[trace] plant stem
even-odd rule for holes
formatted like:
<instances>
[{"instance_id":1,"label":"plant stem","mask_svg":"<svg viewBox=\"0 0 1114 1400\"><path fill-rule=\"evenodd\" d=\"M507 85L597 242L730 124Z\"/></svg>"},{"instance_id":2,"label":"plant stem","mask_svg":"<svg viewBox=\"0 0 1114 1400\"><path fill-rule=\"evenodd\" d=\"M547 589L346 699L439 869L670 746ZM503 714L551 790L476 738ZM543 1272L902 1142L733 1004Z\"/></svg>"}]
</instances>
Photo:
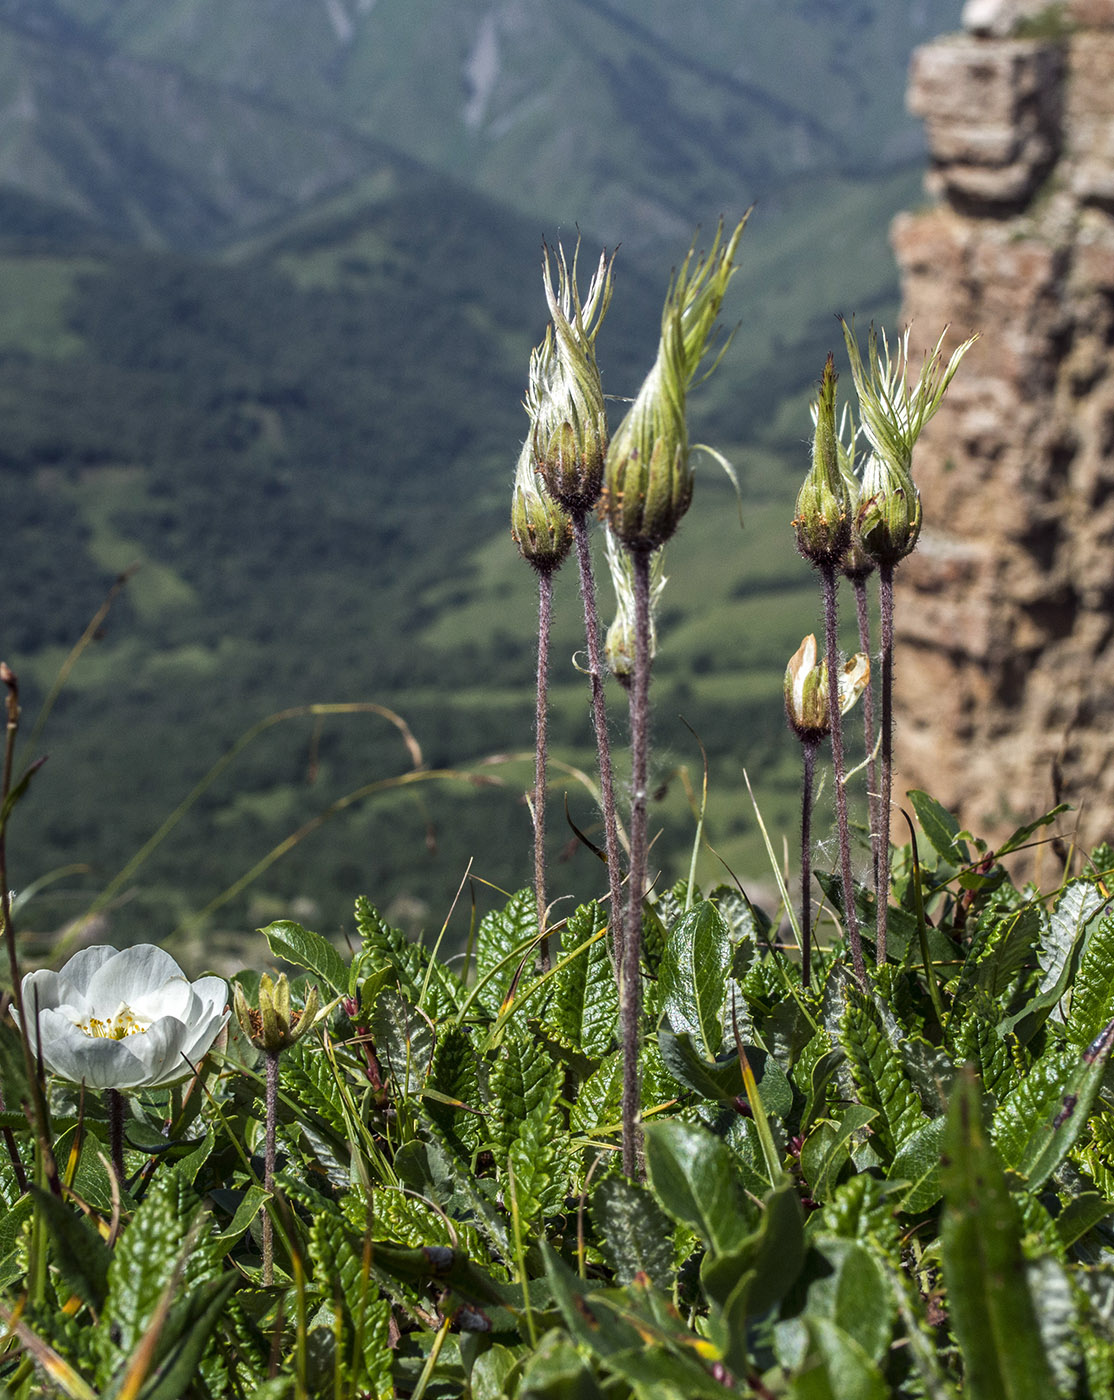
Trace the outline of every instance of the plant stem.
<instances>
[{"instance_id":1,"label":"plant stem","mask_svg":"<svg viewBox=\"0 0 1114 1400\"><path fill-rule=\"evenodd\" d=\"M613 777L608 730L597 610L587 524L587 511L582 509L572 513L581 595L583 604L594 724L600 776L601 801L603 812L611 910L610 920L612 954L618 973L622 960L622 882Z\"/></svg>"},{"instance_id":2,"label":"plant stem","mask_svg":"<svg viewBox=\"0 0 1114 1400\"><path fill-rule=\"evenodd\" d=\"M105 1091L108 1120L110 1156L112 1167L121 1191L124 1189L126 1172L124 1157L124 1125L125 1115L123 1094L118 1090L110 1088Z\"/></svg>"},{"instance_id":3,"label":"plant stem","mask_svg":"<svg viewBox=\"0 0 1114 1400\"><path fill-rule=\"evenodd\" d=\"M635 656L630 697L632 770L630 828L630 864L627 915L620 984L620 1023L623 1057L622 1121L623 1125L623 1172L632 1179L638 1172L638 1119L640 1104L639 1059L641 1006L641 964L642 905L648 854L648 787L650 720L649 690L651 663L650 596L650 550L631 550L635 628Z\"/></svg>"},{"instance_id":4,"label":"plant stem","mask_svg":"<svg viewBox=\"0 0 1114 1400\"><path fill-rule=\"evenodd\" d=\"M889 820L892 800L893 677L894 621L893 580L894 564L879 565L879 590L881 629L881 657L882 667L881 690L881 788L879 798L878 857L876 880L877 964L884 964L887 957L888 911L890 862Z\"/></svg>"},{"instance_id":5,"label":"plant stem","mask_svg":"<svg viewBox=\"0 0 1114 1400\"><path fill-rule=\"evenodd\" d=\"M879 859L879 798L877 782L877 762L874 752L876 738L875 729L873 677L862 693L862 706L867 776L869 815L871 840L876 881ZM866 582L865 577L857 576L851 581L855 598L860 651L869 658L872 656L870 614Z\"/></svg>"},{"instance_id":6,"label":"plant stem","mask_svg":"<svg viewBox=\"0 0 1114 1400\"><path fill-rule=\"evenodd\" d=\"M865 991L867 985L861 938L855 904L846 793L839 687L840 665L838 643L838 582L834 564L820 564L825 616L825 641L829 686L829 716L831 735L845 925L857 979Z\"/></svg>"},{"instance_id":7,"label":"plant stem","mask_svg":"<svg viewBox=\"0 0 1114 1400\"><path fill-rule=\"evenodd\" d=\"M811 823L817 742L802 741L803 769L801 821L801 929L802 951L802 981L806 988L810 986L811 951Z\"/></svg>"},{"instance_id":8,"label":"plant stem","mask_svg":"<svg viewBox=\"0 0 1114 1400\"><path fill-rule=\"evenodd\" d=\"M534 800L534 859L535 891L540 938L539 949L541 971L548 971L550 967L549 941L546 926L547 903L545 842L546 820L549 644L551 631L553 582L551 570L538 570L539 600L536 711L536 754Z\"/></svg>"},{"instance_id":9,"label":"plant stem","mask_svg":"<svg viewBox=\"0 0 1114 1400\"><path fill-rule=\"evenodd\" d=\"M264 1187L269 1196L273 1196L276 1147L277 1102L279 1077L279 1051L266 1051L265 1056L265 1128ZM273 1226L269 1201L264 1210L262 1226L262 1281L264 1286L271 1286L274 1280L273 1259Z\"/></svg>"}]
</instances>

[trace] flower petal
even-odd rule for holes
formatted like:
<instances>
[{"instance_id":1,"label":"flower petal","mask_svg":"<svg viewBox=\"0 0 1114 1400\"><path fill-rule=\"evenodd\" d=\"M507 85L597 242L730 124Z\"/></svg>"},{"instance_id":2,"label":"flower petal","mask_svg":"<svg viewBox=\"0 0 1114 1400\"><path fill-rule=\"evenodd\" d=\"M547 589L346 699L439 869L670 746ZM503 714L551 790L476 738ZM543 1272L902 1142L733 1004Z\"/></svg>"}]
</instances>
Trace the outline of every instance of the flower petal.
<instances>
[{"instance_id":1,"label":"flower petal","mask_svg":"<svg viewBox=\"0 0 1114 1400\"><path fill-rule=\"evenodd\" d=\"M168 1016L152 1024L146 1032L129 1038L138 1042L135 1052L142 1056L146 1071L143 1083L146 1087L157 1088L181 1080L192 1072L182 1053L189 1036L189 1030L183 1022Z\"/></svg>"},{"instance_id":2,"label":"flower petal","mask_svg":"<svg viewBox=\"0 0 1114 1400\"><path fill-rule=\"evenodd\" d=\"M108 945L95 945L81 950L67 961L57 975L62 984L84 995L87 995L89 985L98 970L107 962L119 955L118 950Z\"/></svg>"},{"instance_id":3,"label":"flower petal","mask_svg":"<svg viewBox=\"0 0 1114 1400\"><path fill-rule=\"evenodd\" d=\"M130 1089L146 1084L148 1071L143 1061L133 1053L130 1043L141 1037L133 1037L120 1040L87 1036L60 1011L48 1010L39 1019L44 1064L57 1076L75 1084L83 1082L92 1088Z\"/></svg>"},{"instance_id":4,"label":"flower petal","mask_svg":"<svg viewBox=\"0 0 1114 1400\"><path fill-rule=\"evenodd\" d=\"M162 949L150 944L143 944L122 950L104 962L91 979L86 990L87 997L100 1011L111 1013L122 1003L132 1006L137 999L157 990L173 979L183 979L183 973L174 959Z\"/></svg>"}]
</instances>

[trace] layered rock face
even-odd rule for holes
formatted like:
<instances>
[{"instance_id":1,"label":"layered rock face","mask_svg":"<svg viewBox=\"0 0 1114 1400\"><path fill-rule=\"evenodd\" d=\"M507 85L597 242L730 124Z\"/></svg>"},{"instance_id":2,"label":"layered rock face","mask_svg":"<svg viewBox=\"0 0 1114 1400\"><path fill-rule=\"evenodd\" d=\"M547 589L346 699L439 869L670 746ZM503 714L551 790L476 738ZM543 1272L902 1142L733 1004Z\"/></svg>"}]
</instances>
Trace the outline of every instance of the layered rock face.
<instances>
[{"instance_id":1,"label":"layered rock face","mask_svg":"<svg viewBox=\"0 0 1114 1400\"><path fill-rule=\"evenodd\" d=\"M1076 807L1081 841L1114 840L1114 0L1074 0L1027 23L1017 3L970 0L966 32L919 49L911 68L910 105L925 120L933 163L927 183L934 207L897 218L892 231L917 356L948 322L954 343L976 329L981 336L916 450L913 469L923 494L925 528L919 548L897 571L896 792L923 786L990 841L1063 799ZM1064 30L1058 38L1025 38L1026 28Z\"/></svg>"}]
</instances>

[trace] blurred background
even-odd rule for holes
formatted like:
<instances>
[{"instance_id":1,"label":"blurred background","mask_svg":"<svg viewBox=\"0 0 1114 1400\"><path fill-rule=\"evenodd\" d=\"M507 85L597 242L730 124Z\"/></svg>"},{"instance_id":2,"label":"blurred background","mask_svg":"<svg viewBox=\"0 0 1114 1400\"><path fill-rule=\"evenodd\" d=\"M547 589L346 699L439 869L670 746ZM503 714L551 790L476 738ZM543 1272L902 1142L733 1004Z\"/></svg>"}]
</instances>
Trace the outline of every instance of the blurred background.
<instances>
[{"instance_id":1,"label":"blurred background","mask_svg":"<svg viewBox=\"0 0 1114 1400\"><path fill-rule=\"evenodd\" d=\"M184 939L206 963L280 915L341 935L361 892L410 931L437 931L472 860L449 940L465 938L474 897L481 912L530 879L529 753L532 748L535 584L508 536L510 484L526 421L521 405L529 351L545 330L541 242L583 238L582 265L617 245L614 300L597 348L615 425L653 359L664 287L686 249L755 204L722 320L737 333L718 372L691 399L691 437L727 453L742 481L742 529L731 488L710 459L699 465L696 501L668 558L655 673L655 861L668 884L687 870L704 743L711 767L706 836L741 878L769 877L743 774L747 769L778 849L797 827L798 750L785 728L780 686L787 658L819 620L816 586L794 549L788 519L809 452L809 393L839 336L836 313L896 325L899 283L887 236L893 214L921 202L925 139L903 104L911 50L957 24L961 0L836 4L826 0L260 0L0 0L0 649L24 687L24 759L50 754L13 823L9 869L17 889L43 883L18 917L43 945L85 911L236 739L271 714L317 703L374 702L405 719L427 765L482 775L381 787L324 820L334 803L414 766L399 730L376 712L285 718L249 743L103 908L97 939ZM570 569L558 578L551 746L556 760L594 772L587 688L572 659L583 638ZM554 771L551 890L583 897L601 888L601 867L563 818L592 833L596 807L577 777ZM28 740L37 710L119 572L139 565L66 680L43 732ZM240 880L305 823L315 827L240 889ZM625 696L609 697L616 745L626 737ZM706 852L700 877L716 884L725 866Z\"/></svg>"}]
</instances>

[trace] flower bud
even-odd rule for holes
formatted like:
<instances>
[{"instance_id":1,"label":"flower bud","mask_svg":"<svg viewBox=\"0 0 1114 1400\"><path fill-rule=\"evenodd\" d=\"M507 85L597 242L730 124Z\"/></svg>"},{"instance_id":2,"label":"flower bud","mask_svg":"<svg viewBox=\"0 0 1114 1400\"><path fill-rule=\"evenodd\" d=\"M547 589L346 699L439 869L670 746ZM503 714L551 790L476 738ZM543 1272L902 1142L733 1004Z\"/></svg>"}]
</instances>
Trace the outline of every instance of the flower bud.
<instances>
[{"instance_id":1,"label":"flower bud","mask_svg":"<svg viewBox=\"0 0 1114 1400\"><path fill-rule=\"evenodd\" d=\"M724 245L720 226L709 254L694 261L692 248L672 282L664 306L657 358L608 449L602 511L615 535L629 549L653 550L671 537L692 502L693 484L685 411L687 391L704 356L732 273L734 256L745 224L744 218Z\"/></svg>"},{"instance_id":2,"label":"flower bud","mask_svg":"<svg viewBox=\"0 0 1114 1400\"><path fill-rule=\"evenodd\" d=\"M521 451L516 470L511 515L512 535L521 554L539 573L550 573L561 565L569 551L573 537L571 516L549 496L536 472L531 441L527 440Z\"/></svg>"},{"instance_id":3,"label":"flower bud","mask_svg":"<svg viewBox=\"0 0 1114 1400\"><path fill-rule=\"evenodd\" d=\"M817 662L817 643L814 634L806 636L787 666L784 683L784 693L787 717L790 726L802 743L817 744L830 733L829 682L826 658ZM864 653L857 653L845 663L839 678L840 711L845 714L851 709L870 681L870 660Z\"/></svg>"},{"instance_id":4,"label":"flower bud","mask_svg":"<svg viewBox=\"0 0 1114 1400\"><path fill-rule=\"evenodd\" d=\"M920 494L910 475L891 468L874 454L868 461L864 473L861 500L856 517L856 535L866 556L879 565L894 566L914 550L921 529L922 511Z\"/></svg>"},{"instance_id":5,"label":"flower bud","mask_svg":"<svg viewBox=\"0 0 1114 1400\"><path fill-rule=\"evenodd\" d=\"M840 469L840 452L835 420L836 378L833 355L829 353L825 365L818 399L814 407L815 429L811 468L798 494L794 524L799 552L813 564L836 566L850 542L851 531L843 479Z\"/></svg>"},{"instance_id":6,"label":"flower bud","mask_svg":"<svg viewBox=\"0 0 1114 1400\"><path fill-rule=\"evenodd\" d=\"M599 499L608 444L608 431L603 391L595 355L595 338L612 296L611 263L603 252L583 303L578 291L576 254L570 274L561 245L556 254L558 286L554 292L549 248L544 253L544 286L552 321L537 355L533 443L536 465L552 498L572 513L591 509Z\"/></svg>"},{"instance_id":7,"label":"flower bud","mask_svg":"<svg viewBox=\"0 0 1114 1400\"><path fill-rule=\"evenodd\" d=\"M284 973L274 980L264 973L260 979L257 1009L250 1006L240 985L234 983L234 1007L241 1027L255 1047L274 1055L299 1041L312 1026L318 1010L319 1001L317 989L312 987L306 997L303 1009L291 1009L290 984Z\"/></svg>"},{"instance_id":8,"label":"flower bud","mask_svg":"<svg viewBox=\"0 0 1114 1400\"><path fill-rule=\"evenodd\" d=\"M917 437L938 408L961 360L977 339L974 335L960 345L944 365L942 350L947 327L925 359L920 375L911 386L909 375L909 329L898 339L896 352L892 357L887 337L871 326L865 362L852 328L844 321L842 325L859 403L861 426L874 452L865 469L856 523L865 554L877 564L892 566L913 551L921 528L921 501L912 477L912 456Z\"/></svg>"}]
</instances>

